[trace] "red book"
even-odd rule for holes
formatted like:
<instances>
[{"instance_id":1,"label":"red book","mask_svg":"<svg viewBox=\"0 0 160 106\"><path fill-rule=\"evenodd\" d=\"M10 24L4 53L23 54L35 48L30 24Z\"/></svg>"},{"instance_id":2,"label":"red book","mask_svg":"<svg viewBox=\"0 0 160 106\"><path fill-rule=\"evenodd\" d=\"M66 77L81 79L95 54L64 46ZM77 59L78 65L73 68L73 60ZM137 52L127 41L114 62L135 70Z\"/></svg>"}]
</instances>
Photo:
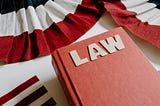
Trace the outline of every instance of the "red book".
<instances>
[{"instance_id":1,"label":"red book","mask_svg":"<svg viewBox=\"0 0 160 106\"><path fill-rule=\"evenodd\" d=\"M132 40L129 37L125 31L121 28L117 28L104 33L71 45L66 46L56 50L53 54L53 60L52 62L55 69L58 77L61 83L69 102L70 106L160 106L160 77L158 73L152 66L147 59Z\"/></svg>"}]
</instances>

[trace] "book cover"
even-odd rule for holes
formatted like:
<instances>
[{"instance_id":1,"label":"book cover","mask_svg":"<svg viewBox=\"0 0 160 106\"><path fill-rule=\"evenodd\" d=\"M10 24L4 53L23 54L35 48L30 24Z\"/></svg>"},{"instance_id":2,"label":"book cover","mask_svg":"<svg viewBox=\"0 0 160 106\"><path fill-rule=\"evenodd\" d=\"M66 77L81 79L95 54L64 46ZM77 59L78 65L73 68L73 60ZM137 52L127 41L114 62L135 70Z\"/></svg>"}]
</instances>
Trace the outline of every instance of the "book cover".
<instances>
[{"instance_id":1,"label":"book cover","mask_svg":"<svg viewBox=\"0 0 160 106\"><path fill-rule=\"evenodd\" d=\"M143 54L136 45L129 37L127 33L121 28L117 28L93 37L56 50L52 53L53 58L52 62L58 77L60 81L66 95L68 99L70 106L160 106L160 101L159 99L160 95L160 78L158 73L149 62L147 58Z\"/></svg>"}]
</instances>

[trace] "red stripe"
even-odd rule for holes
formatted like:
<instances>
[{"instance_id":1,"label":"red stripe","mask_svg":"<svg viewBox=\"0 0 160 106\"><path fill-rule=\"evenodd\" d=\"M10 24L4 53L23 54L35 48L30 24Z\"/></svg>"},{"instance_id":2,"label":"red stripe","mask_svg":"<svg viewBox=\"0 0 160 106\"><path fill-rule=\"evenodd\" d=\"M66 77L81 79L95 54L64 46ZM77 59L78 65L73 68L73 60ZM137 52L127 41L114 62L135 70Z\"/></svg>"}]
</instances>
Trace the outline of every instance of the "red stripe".
<instances>
[{"instance_id":1,"label":"red stripe","mask_svg":"<svg viewBox=\"0 0 160 106\"><path fill-rule=\"evenodd\" d=\"M96 22L99 18L103 12L103 9L100 9L100 7L98 7L97 1L91 0L83 0L82 4L78 6L74 14L68 14L63 21L57 23L53 23L50 27L43 32L40 30L34 30L34 32L30 34L26 32L20 35L15 37L11 36L7 37L0 37L0 60L2 60L6 62L7 63L19 62L20 61L29 60L38 57L38 56L47 55L51 52L57 48L64 46L73 42L89 30Z\"/></svg>"},{"instance_id":2,"label":"red stripe","mask_svg":"<svg viewBox=\"0 0 160 106\"><path fill-rule=\"evenodd\" d=\"M46 101L46 102L41 105L42 106L55 106L56 104L55 100L52 98L50 98L50 99Z\"/></svg>"},{"instance_id":3,"label":"red stripe","mask_svg":"<svg viewBox=\"0 0 160 106\"><path fill-rule=\"evenodd\" d=\"M0 60L7 62L10 51L12 48L13 41L14 37L12 36L8 36L6 37L0 37Z\"/></svg>"},{"instance_id":4,"label":"red stripe","mask_svg":"<svg viewBox=\"0 0 160 106\"><path fill-rule=\"evenodd\" d=\"M160 48L160 26L153 25L149 25L148 22L143 22L140 20L136 18L136 14L137 15L135 12L127 11L126 8L120 0L116 0L113 2L105 2L105 8L109 11L113 18L118 24L126 27L127 28L133 33L137 36L149 42L155 46L159 48Z\"/></svg>"},{"instance_id":5,"label":"red stripe","mask_svg":"<svg viewBox=\"0 0 160 106\"><path fill-rule=\"evenodd\" d=\"M46 55L50 53L49 48L46 41L45 36L42 30L33 30L35 31L30 34L27 33L29 32L26 32L20 35L13 38L14 39L12 44L10 48L12 49L10 51L8 57L6 61L7 63L18 62L23 60L27 60L35 58L38 56Z\"/></svg>"},{"instance_id":6,"label":"red stripe","mask_svg":"<svg viewBox=\"0 0 160 106\"><path fill-rule=\"evenodd\" d=\"M18 103L14 106L27 106L42 96L46 93L47 93L47 91L45 87L43 86L41 87L35 91L31 94L26 97Z\"/></svg>"},{"instance_id":7,"label":"red stripe","mask_svg":"<svg viewBox=\"0 0 160 106\"><path fill-rule=\"evenodd\" d=\"M39 81L40 80L36 77L38 76L35 76L31 78L20 85L18 86L14 89L8 93L1 97L0 98L0 106L13 98L26 89L35 83Z\"/></svg>"}]
</instances>

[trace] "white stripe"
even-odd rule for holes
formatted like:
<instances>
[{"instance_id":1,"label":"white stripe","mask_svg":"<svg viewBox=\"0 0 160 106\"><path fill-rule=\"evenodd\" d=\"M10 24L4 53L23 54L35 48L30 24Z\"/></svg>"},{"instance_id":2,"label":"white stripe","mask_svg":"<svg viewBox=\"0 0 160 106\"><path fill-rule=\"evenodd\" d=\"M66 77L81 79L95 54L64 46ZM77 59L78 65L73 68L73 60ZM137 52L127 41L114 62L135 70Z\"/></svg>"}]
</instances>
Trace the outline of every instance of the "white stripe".
<instances>
[{"instance_id":1,"label":"white stripe","mask_svg":"<svg viewBox=\"0 0 160 106\"><path fill-rule=\"evenodd\" d=\"M5 33L8 35L12 35L13 32L14 34L14 29L12 28L15 28L15 21L16 13L14 12L6 14L3 15L0 15L0 35L3 35Z\"/></svg>"},{"instance_id":2,"label":"white stripe","mask_svg":"<svg viewBox=\"0 0 160 106\"><path fill-rule=\"evenodd\" d=\"M5 36L12 35L16 36L21 34L22 33L27 31L27 32L31 33L35 29L45 30L46 29L54 22L56 23L62 21L68 13L74 14L75 11L78 5L82 3L82 0L73 0L68 2L68 1L63 0L59 0L51 1L53 0L48 0L44 6L42 5L38 6L35 10L32 6L30 6L25 10L24 8L20 9L16 14L16 12L12 12L5 14L0 14L0 36Z\"/></svg>"},{"instance_id":3,"label":"white stripe","mask_svg":"<svg viewBox=\"0 0 160 106\"><path fill-rule=\"evenodd\" d=\"M51 19L55 22L59 22L64 19L65 16L71 12L66 11L63 7L62 7L58 4L54 2L53 2L50 0L48 0L50 1L46 3L45 7L48 13L51 17L49 18L53 18Z\"/></svg>"},{"instance_id":4,"label":"white stripe","mask_svg":"<svg viewBox=\"0 0 160 106\"><path fill-rule=\"evenodd\" d=\"M142 14L137 14L137 18L141 20L142 22L151 21L152 21L152 19L159 11L160 13L160 10L156 8L154 8L149 11L145 12Z\"/></svg>"},{"instance_id":5,"label":"white stripe","mask_svg":"<svg viewBox=\"0 0 160 106\"><path fill-rule=\"evenodd\" d=\"M50 16L47 12L47 10L43 7L45 6L40 5L40 6L36 8L36 12L38 15L38 17L41 23L42 29L44 29L48 28L48 25L49 27L52 23L54 21L50 18L53 16Z\"/></svg>"},{"instance_id":6,"label":"white stripe","mask_svg":"<svg viewBox=\"0 0 160 106\"><path fill-rule=\"evenodd\" d=\"M74 12L76 9L78 4L81 4L82 0L71 0L73 1L69 0L54 0L56 3L60 5L68 11L72 13L74 13ZM67 4L67 5L66 6L66 4Z\"/></svg>"},{"instance_id":7,"label":"white stripe","mask_svg":"<svg viewBox=\"0 0 160 106\"><path fill-rule=\"evenodd\" d=\"M160 10L158 10L158 11L149 21L148 20L149 24L154 25L160 25Z\"/></svg>"},{"instance_id":8,"label":"white stripe","mask_svg":"<svg viewBox=\"0 0 160 106\"><path fill-rule=\"evenodd\" d=\"M34 7L30 6L29 6L26 11L27 22L28 26L28 31L29 33L33 32L34 29L42 29L40 22L35 11Z\"/></svg>"},{"instance_id":9,"label":"white stripe","mask_svg":"<svg viewBox=\"0 0 160 106\"><path fill-rule=\"evenodd\" d=\"M127 10L132 11L137 13L136 17L143 22L147 22L151 25L160 25L160 18L159 20L160 14L160 10L158 8L154 8L156 7L156 4L152 3L145 2L149 0L136 1L134 0L135 1L131 0L121 0L123 4L124 4L127 9Z\"/></svg>"},{"instance_id":10,"label":"white stripe","mask_svg":"<svg viewBox=\"0 0 160 106\"><path fill-rule=\"evenodd\" d=\"M156 5L152 3L146 3L148 2L144 3L140 5L135 6L130 8L127 8L127 10L136 12L138 14L145 12L152 9L156 7Z\"/></svg>"},{"instance_id":11,"label":"white stripe","mask_svg":"<svg viewBox=\"0 0 160 106\"><path fill-rule=\"evenodd\" d=\"M28 27L26 13L24 8L22 9L21 10L17 12L16 19L15 25L16 24L15 28L15 32L12 34L20 34L20 32L24 32L29 30ZM5 34L4 32L3 36ZM12 27L12 29L13 29L13 28Z\"/></svg>"},{"instance_id":12,"label":"white stripe","mask_svg":"<svg viewBox=\"0 0 160 106\"><path fill-rule=\"evenodd\" d=\"M147 2L149 0L121 0L121 1L125 6L126 8L130 8L135 6L140 5Z\"/></svg>"}]
</instances>

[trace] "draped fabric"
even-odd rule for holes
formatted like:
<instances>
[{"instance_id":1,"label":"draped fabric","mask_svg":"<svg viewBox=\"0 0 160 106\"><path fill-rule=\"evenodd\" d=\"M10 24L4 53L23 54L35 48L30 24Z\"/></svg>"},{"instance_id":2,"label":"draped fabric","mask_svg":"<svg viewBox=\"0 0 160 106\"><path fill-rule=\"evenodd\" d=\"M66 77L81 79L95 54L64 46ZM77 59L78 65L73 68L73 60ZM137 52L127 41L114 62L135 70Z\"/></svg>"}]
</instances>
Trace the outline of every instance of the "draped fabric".
<instances>
[{"instance_id":1,"label":"draped fabric","mask_svg":"<svg viewBox=\"0 0 160 106\"><path fill-rule=\"evenodd\" d=\"M149 42L155 46L159 48L160 48L160 0L122 0L105 0L104 5L105 3L105 7L107 10L112 16L115 21L120 25L124 26L130 30L133 33L139 37Z\"/></svg>"},{"instance_id":2,"label":"draped fabric","mask_svg":"<svg viewBox=\"0 0 160 106\"><path fill-rule=\"evenodd\" d=\"M101 15L103 10L98 4L97 6L97 0L1 0L0 3L0 61L4 61L7 63L17 62L25 60L29 60L37 57L50 54L55 49L71 43L77 39L81 36L94 25Z\"/></svg>"},{"instance_id":3,"label":"draped fabric","mask_svg":"<svg viewBox=\"0 0 160 106\"><path fill-rule=\"evenodd\" d=\"M28 60L41 56L47 55L53 52L57 48L64 46L73 42L87 32L97 21L103 12L105 7L107 11L111 14L113 18L119 25L124 26L130 30L135 35L151 43L156 47L160 48L160 17L159 19L160 14L159 10L160 6L160 0L138 0L140 1L134 0L1 0L0 3L0 61L5 61L6 63L10 63ZM105 5L100 5L103 3Z\"/></svg>"}]
</instances>

